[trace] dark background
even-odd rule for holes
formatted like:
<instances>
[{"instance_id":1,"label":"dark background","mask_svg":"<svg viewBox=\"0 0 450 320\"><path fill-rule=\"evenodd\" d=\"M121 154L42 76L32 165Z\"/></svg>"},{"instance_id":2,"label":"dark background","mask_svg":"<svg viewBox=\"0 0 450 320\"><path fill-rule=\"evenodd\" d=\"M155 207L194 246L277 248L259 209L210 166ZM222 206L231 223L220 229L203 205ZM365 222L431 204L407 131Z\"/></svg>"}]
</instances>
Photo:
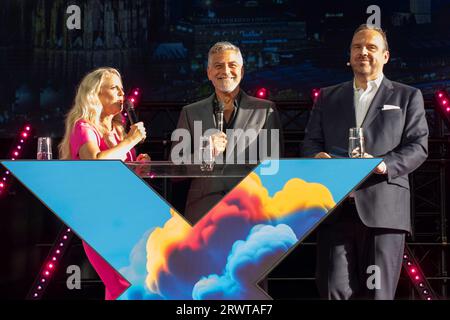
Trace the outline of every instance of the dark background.
<instances>
[{"instance_id":1,"label":"dark background","mask_svg":"<svg viewBox=\"0 0 450 320\"><path fill-rule=\"evenodd\" d=\"M22 158L34 159L36 151L36 136L52 136L55 159L57 145L62 135L64 116L71 106L77 84L85 74L96 67L107 66L118 68L122 74L125 88L140 87L143 93L142 101L138 107L139 117L145 122L150 138L140 148L157 160L167 159L170 134L175 127L180 108L187 103L201 99L212 92L205 70L208 48L217 41L230 41L241 48L245 62L245 76L241 86L252 95L260 88L268 89L268 98L277 102L286 138L286 157L298 157L304 129L312 103L310 90L352 79L351 69L345 65L349 57L349 45L354 29L371 15L365 12L369 4L381 7L381 25L387 32L392 59L385 68L385 75L391 79L420 88L425 98L430 131L430 159L412 177L414 234L408 240L436 293L443 298L447 298L448 283L447 266L449 258L447 246L448 188L448 129L434 109L433 96L435 90L450 87L450 0L346 1L321 0L311 1L267 0L252 1L98 0L3 0L0 10L0 158L8 158L20 131L26 123L32 125L32 136L26 144ZM5 193L0 196L0 243L3 253L0 268L0 298L23 299L34 280L62 225L50 212L21 185L11 180ZM44 297L48 299L101 299L103 294L102 284L86 259L78 237L74 239ZM314 234L270 274L269 293L279 299L318 298L314 283ZM65 265L78 264L82 269L82 290L67 290L65 283ZM66 8L72 4L80 5L82 13L82 30L67 30L66 25ZM398 299L418 298L408 279L403 274L397 294ZM177 207L181 207L181 197L168 197ZM156 180L154 187L163 194L163 183ZM178 190L185 190L187 185L177 185Z\"/></svg>"}]
</instances>

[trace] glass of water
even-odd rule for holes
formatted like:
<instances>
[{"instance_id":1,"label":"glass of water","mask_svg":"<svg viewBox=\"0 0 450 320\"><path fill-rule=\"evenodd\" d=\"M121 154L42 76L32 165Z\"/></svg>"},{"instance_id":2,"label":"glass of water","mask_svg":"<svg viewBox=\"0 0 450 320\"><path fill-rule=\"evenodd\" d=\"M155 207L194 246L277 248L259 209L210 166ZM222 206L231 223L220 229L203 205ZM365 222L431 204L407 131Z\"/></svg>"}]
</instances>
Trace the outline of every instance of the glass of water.
<instances>
[{"instance_id":1,"label":"glass of water","mask_svg":"<svg viewBox=\"0 0 450 320\"><path fill-rule=\"evenodd\" d=\"M51 138L49 137L39 137L38 139L37 152L37 160L51 160L52 158L52 145Z\"/></svg>"},{"instance_id":2,"label":"glass of water","mask_svg":"<svg viewBox=\"0 0 450 320\"><path fill-rule=\"evenodd\" d=\"M363 130L360 126L355 128L350 128L349 131L349 139L348 154L350 158L363 158L365 151L365 147Z\"/></svg>"},{"instance_id":3,"label":"glass of water","mask_svg":"<svg viewBox=\"0 0 450 320\"><path fill-rule=\"evenodd\" d=\"M213 170L215 161L213 153L212 139L211 136L201 136L200 139L200 152L201 164L200 169L203 171L211 171Z\"/></svg>"}]
</instances>

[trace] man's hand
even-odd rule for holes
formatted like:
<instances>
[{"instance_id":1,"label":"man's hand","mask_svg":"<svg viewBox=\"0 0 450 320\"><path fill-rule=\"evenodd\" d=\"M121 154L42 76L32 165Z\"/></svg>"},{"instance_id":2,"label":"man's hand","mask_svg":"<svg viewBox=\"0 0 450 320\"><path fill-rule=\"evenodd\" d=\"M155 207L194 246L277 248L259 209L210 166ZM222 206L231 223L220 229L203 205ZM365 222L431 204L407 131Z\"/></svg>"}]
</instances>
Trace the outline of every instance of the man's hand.
<instances>
[{"instance_id":1,"label":"man's hand","mask_svg":"<svg viewBox=\"0 0 450 320\"><path fill-rule=\"evenodd\" d=\"M328 153L324 152L320 152L318 153L313 157L315 158L324 159L328 158L332 158Z\"/></svg>"},{"instance_id":2,"label":"man's hand","mask_svg":"<svg viewBox=\"0 0 450 320\"><path fill-rule=\"evenodd\" d=\"M374 173L379 174L387 174L387 167L384 161L383 161L374 169ZM365 152L363 158L373 158L373 156Z\"/></svg>"},{"instance_id":3,"label":"man's hand","mask_svg":"<svg viewBox=\"0 0 450 320\"><path fill-rule=\"evenodd\" d=\"M210 136L211 137L212 145L214 149L214 157L215 157L225 150L225 149L227 145L227 137L225 133L223 132L218 132Z\"/></svg>"}]
</instances>

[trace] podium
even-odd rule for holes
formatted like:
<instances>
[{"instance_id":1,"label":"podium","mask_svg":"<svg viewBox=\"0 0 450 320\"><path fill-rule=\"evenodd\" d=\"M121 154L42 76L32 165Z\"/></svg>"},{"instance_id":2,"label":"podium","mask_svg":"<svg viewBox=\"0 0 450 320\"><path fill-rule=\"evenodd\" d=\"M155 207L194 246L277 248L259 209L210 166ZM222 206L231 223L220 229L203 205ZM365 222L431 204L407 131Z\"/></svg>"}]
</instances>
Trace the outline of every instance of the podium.
<instances>
[{"instance_id":1,"label":"podium","mask_svg":"<svg viewBox=\"0 0 450 320\"><path fill-rule=\"evenodd\" d=\"M175 165L169 162L129 163L118 161L5 161L0 162L44 203L68 226L101 255L130 285L120 295L119 300L162 299L175 300L192 299L259 300L272 298L258 285L261 280L323 221L344 198L369 176L382 159L283 159L273 163L276 170L267 175L267 169L272 163L262 163L249 172L249 165L215 165L212 171L202 171L199 165ZM191 225L145 183L142 179L173 178L192 178L220 179L229 178L241 181L227 194L195 225Z\"/></svg>"}]
</instances>

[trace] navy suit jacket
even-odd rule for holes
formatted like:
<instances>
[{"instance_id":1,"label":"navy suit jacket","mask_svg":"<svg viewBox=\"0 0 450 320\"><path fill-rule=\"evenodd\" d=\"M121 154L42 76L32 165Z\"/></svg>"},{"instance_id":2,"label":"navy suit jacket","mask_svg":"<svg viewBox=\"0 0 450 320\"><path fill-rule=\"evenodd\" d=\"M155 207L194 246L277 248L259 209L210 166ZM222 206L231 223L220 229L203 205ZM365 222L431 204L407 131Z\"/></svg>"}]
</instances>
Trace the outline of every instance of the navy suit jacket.
<instances>
[{"instance_id":1,"label":"navy suit jacket","mask_svg":"<svg viewBox=\"0 0 450 320\"><path fill-rule=\"evenodd\" d=\"M362 222L369 227L387 228L410 231L411 227L410 210L410 195L408 174L412 172L424 162L427 157L428 149L428 126L426 121L423 98L420 90L403 84L390 81L385 76L370 106L362 125L364 132L366 152L376 157L384 158L387 168L387 175L372 174L354 193L357 210ZM343 83L322 89L311 113L306 130L303 151L304 156L313 156L319 152L326 152L332 154L337 150L347 150L349 129L356 126L354 104L353 81ZM396 109L382 110L384 105L392 105L400 107Z\"/></svg>"}]
</instances>

